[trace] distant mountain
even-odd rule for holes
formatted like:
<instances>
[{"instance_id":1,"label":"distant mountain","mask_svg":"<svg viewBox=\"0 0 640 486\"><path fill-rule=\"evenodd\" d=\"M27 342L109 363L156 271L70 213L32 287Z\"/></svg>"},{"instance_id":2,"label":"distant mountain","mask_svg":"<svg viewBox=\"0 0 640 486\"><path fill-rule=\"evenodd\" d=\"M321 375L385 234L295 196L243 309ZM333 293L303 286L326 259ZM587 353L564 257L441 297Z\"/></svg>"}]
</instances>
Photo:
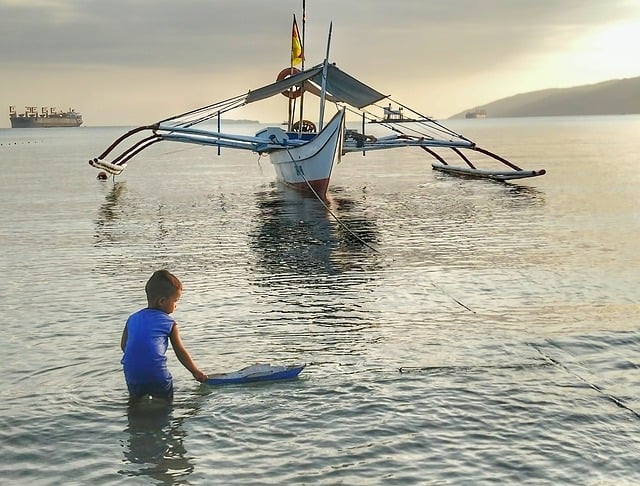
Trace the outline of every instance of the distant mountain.
<instances>
[{"instance_id":1,"label":"distant mountain","mask_svg":"<svg viewBox=\"0 0 640 486\"><path fill-rule=\"evenodd\" d=\"M617 79L589 85L584 85L570 88L548 89L520 94L498 100L487 104L474 107L454 115L449 118L465 118L466 113L479 113L486 112L486 117L514 117L559 116L605 115L632 114L640 114L640 77Z\"/></svg>"}]
</instances>

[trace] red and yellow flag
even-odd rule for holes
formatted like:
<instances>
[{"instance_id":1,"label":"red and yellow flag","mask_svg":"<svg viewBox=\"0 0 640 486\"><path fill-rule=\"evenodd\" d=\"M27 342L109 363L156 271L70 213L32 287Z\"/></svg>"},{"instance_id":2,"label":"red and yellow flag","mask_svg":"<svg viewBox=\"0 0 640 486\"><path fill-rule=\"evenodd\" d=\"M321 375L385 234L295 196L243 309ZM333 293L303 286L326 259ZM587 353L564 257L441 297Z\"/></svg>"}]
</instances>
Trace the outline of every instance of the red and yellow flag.
<instances>
[{"instance_id":1,"label":"red and yellow flag","mask_svg":"<svg viewBox=\"0 0 640 486\"><path fill-rule=\"evenodd\" d=\"M294 66L300 64L304 59L303 48L295 16L295 14L293 18L292 37L291 60L291 65Z\"/></svg>"}]
</instances>

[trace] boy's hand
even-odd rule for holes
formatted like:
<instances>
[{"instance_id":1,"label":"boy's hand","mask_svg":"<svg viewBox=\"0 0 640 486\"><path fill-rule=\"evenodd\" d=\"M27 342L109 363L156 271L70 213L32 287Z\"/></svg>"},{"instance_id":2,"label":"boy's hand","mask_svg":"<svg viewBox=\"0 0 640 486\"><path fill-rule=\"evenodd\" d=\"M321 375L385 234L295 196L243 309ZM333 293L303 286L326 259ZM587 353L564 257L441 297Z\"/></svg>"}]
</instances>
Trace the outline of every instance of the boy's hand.
<instances>
[{"instance_id":1,"label":"boy's hand","mask_svg":"<svg viewBox=\"0 0 640 486\"><path fill-rule=\"evenodd\" d=\"M201 383L206 381L208 377L207 374L206 374L199 370L197 370L192 373L195 379Z\"/></svg>"}]
</instances>

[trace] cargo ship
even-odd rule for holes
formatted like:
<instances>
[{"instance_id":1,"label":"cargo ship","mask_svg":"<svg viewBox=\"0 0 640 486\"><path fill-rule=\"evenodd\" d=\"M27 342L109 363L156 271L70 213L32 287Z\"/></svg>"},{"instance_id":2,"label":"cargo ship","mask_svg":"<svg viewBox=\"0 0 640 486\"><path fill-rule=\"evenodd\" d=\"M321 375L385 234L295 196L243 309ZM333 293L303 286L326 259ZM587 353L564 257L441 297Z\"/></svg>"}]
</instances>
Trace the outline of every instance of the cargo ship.
<instances>
[{"instance_id":1,"label":"cargo ship","mask_svg":"<svg viewBox=\"0 0 640 486\"><path fill-rule=\"evenodd\" d=\"M9 116L12 128L48 128L71 127L79 127L82 123L82 115L70 108L67 112L59 111L54 107L48 108L43 106L39 112L38 107L32 106L25 107L25 112L20 114L16 112L15 106L9 106Z\"/></svg>"}]
</instances>

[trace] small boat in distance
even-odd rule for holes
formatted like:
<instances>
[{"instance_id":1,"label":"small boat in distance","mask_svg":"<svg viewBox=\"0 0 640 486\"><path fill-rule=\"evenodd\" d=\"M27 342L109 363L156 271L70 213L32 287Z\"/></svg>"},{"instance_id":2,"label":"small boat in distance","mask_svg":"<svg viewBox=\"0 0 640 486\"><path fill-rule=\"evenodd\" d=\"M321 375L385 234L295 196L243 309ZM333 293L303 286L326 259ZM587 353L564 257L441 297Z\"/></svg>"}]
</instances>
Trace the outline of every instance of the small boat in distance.
<instances>
[{"instance_id":1,"label":"small boat in distance","mask_svg":"<svg viewBox=\"0 0 640 486\"><path fill-rule=\"evenodd\" d=\"M15 106L9 106L9 116L12 128L49 128L72 127L79 127L83 122L81 114L70 108L67 112L59 111L54 107L42 107L40 112L36 106L27 106L24 113L17 114Z\"/></svg>"},{"instance_id":2,"label":"small boat in distance","mask_svg":"<svg viewBox=\"0 0 640 486\"><path fill-rule=\"evenodd\" d=\"M323 62L305 70L301 43L294 15L293 21L291 66L282 69L276 77L276 81L240 95L167 118L151 125L140 126L122 135L97 157L88 160L91 166L115 175L121 174L129 160L148 147L161 141L217 146L219 155L221 147L246 150L262 155L268 155L275 171L277 180L302 192L310 192L320 199L325 199L335 161L348 154L396 148L419 147L435 159L431 168L451 174L505 180L543 175L545 170L525 171L502 157L478 146L471 140L435 120L416 111L369 86L329 62L329 50L332 30L330 25L325 58ZM288 117L286 129L274 126L260 130L253 136L221 132L222 114L262 100L283 95L288 99ZM303 116L303 100L306 93L319 97L319 113L313 122ZM488 158L503 165L498 169L477 169L474 158ZM346 112L356 115L361 124L359 129L345 129ZM439 151L444 151L465 163L465 167L451 166ZM325 123L325 108L335 107L335 114ZM199 124L217 120L217 131ZM374 124L375 132L367 131L367 124ZM117 146L121 152L109 157ZM302 70L293 66L301 62ZM127 146L119 147L126 140ZM473 155L468 157L462 151Z\"/></svg>"},{"instance_id":3,"label":"small boat in distance","mask_svg":"<svg viewBox=\"0 0 640 486\"><path fill-rule=\"evenodd\" d=\"M477 109L470 111L466 112L465 117L467 119L487 118L487 114L486 110L482 109Z\"/></svg>"}]
</instances>

